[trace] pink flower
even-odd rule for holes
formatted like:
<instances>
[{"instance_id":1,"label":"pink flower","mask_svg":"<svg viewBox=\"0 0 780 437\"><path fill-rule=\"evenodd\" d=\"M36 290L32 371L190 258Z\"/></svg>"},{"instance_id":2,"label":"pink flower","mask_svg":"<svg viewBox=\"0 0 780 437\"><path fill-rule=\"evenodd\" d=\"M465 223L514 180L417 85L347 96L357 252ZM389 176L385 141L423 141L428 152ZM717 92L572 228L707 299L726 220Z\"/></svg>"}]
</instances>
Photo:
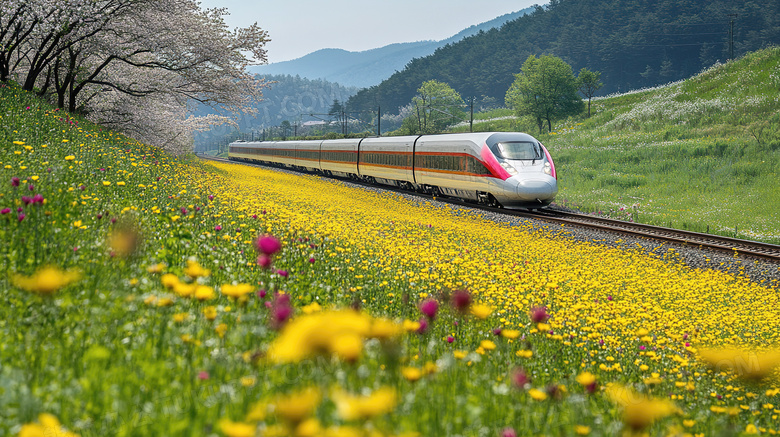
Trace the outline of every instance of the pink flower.
<instances>
[{"instance_id":1,"label":"pink flower","mask_svg":"<svg viewBox=\"0 0 780 437\"><path fill-rule=\"evenodd\" d=\"M32 199L32 203L35 204L43 204L44 200L43 196L40 194L36 194Z\"/></svg>"},{"instance_id":2,"label":"pink flower","mask_svg":"<svg viewBox=\"0 0 780 437\"><path fill-rule=\"evenodd\" d=\"M259 298L265 298L267 294L267 292L265 289L261 289L256 292L258 293L256 293Z\"/></svg>"},{"instance_id":3,"label":"pink flower","mask_svg":"<svg viewBox=\"0 0 780 437\"><path fill-rule=\"evenodd\" d=\"M216 225L214 229L216 230L214 231L218 231L217 232L222 230L222 226L220 225Z\"/></svg>"},{"instance_id":4,"label":"pink flower","mask_svg":"<svg viewBox=\"0 0 780 437\"><path fill-rule=\"evenodd\" d=\"M419 322L420 326L419 327L416 331L417 334L424 334L428 329L428 322L424 319L420 319Z\"/></svg>"},{"instance_id":5,"label":"pink flower","mask_svg":"<svg viewBox=\"0 0 780 437\"><path fill-rule=\"evenodd\" d=\"M23 221L26 216L24 213L19 213L18 216L18 221L21 222Z\"/></svg>"},{"instance_id":6,"label":"pink flower","mask_svg":"<svg viewBox=\"0 0 780 437\"><path fill-rule=\"evenodd\" d=\"M312 257L309 259L309 263L315 263L315 261L316 261L314 257Z\"/></svg>"},{"instance_id":7,"label":"pink flower","mask_svg":"<svg viewBox=\"0 0 780 437\"><path fill-rule=\"evenodd\" d=\"M455 339L453 336L448 336L447 338L447 342L449 343L453 343Z\"/></svg>"},{"instance_id":8,"label":"pink flower","mask_svg":"<svg viewBox=\"0 0 780 437\"><path fill-rule=\"evenodd\" d=\"M286 294L277 294L270 307L271 312L269 321L273 329L278 329L285 325L293 313L293 308L290 303L290 296Z\"/></svg>"},{"instance_id":9,"label":"pink flower","mask_svg":"<svg viewBox=\"0 0 780 437\"><path fill-rule=\"evenodd\" d=\"M12 187L18 187L20 184L20 179L17 177L12 177L11 179L11 183Z\"/></svg>"},{"instance_id":10,"label":"pink flower","mask_svg":"<svg viewBox=\"0 0 780 437\"><path fill-rule=\"evenodd\" d=\"M514 386L520 389L524 389L526 384L530 383L530 379L524 370L524 369L518 367L513 370L510 375L510 378Z\"/></svg>"},{"instance_id":11,"label":"pink flower","mask_svg":"<svg viewBox=\"0 0 780 437\"><path fill-rule=\"evenodd\" d=\"M509 427L506 428L501 431L501 437L517 437L517 433L516 432L513 428Z\"/></svg>"},{"instance_id":12,"label":"pink flower","mask_svg":"<svg viewBox=\"0 0 780 437\"><path fill-rule=\"evenodd\" d=\"M2 215L9 214L11 212L11 208L3 208L5 209L0 210L0 214Z\"/></svg>"},{"instance_id":13,"label":"pink flower","mask_svg":"<svg viewBox=\"0 0 780 437\"><path fill-rule=\"evenodd\" d=\"M420 309L421 313L427 317L431 322L435 319L438 309L438 302L433 299L428 299L423 301L420 305Z\"/></svg>"},{"instance_id":14,"label":"pink flower","mask_svg":"<svg viewBox=\"0 0 780 437\"><path fill-rule=\"evenodd\" d=\"M181 207L181 209L180 210L182 215L187 215L187 211L188 212L185 207Z\"/></svg>"},{"instance_id":15,"label":"pink flower","mask_svg":"<svg viewBox=\"0 0 780 437\"><path fill-rule=\"evenodd\" d=\"M270 235L265 235L258 238L257 243L257 249L262 253L269 256L273 255L281 249L281 242L276 238Z\"/></svg>"},{"instance_id":16,"label":"pink flower","mask_svg":"<svg viewBox=\"0 0 780 437\"><path fill-rule=\"evenodd\" d=\"M285 278L287 278L289 276L289 272L285 270L277 270L276 273Z\"/></svg>"},{"instance_id":17,"label":"pink flower","mask_svg":"<svg viewBox=\"0 0 780 437\"><path fill-rule=\"evenodd\" d=\"M208 198L210 201L214 199L214 196L213 195L209 195Z\"/></svg>"},{"instance_id":18,"label":"pink flower","mask_svg":"<svg viewBox=\"0 0 780 437\"><path fill-rule=\"evenodd\" d=\"M451 300L452 306L458 311L462 313L467 311L471 303L471 297L469 291L465 290L457 290L452 293Z\"/></svg>"},{"instance_id":19,"label":"pink flower","mask_svg":"<svg viewBox=\"0 0 780 437\"><path fill-rule=\"evenodd\" d=\"M271 257L267 255L263 254L262 254L258 256L257 260L257 264L262 267L265 268L269 268L271 265Z\"/></svg>"},{"instance_id":20,"label":"pink flower","mask_svg":"<svg viewBox=\"0 0 780 437\"><path fill-rule=\"evenodd\" d=\"M209 379L209 373L206 371L200 371L198 374L198 379L202 380L206 380Z\"/></svg>"},{"instance_id":21,"label":"pink flower","mask_svg":"<svg viewBox=\"0 0 780 437\"><path fill-rule=\"evenodd\" d=\"M545 306L538 306L531 309L531 314L530 312L531 320L535 323L542 323L546 321L550 316L547 314Z\"/></svg>"}]
</instances>

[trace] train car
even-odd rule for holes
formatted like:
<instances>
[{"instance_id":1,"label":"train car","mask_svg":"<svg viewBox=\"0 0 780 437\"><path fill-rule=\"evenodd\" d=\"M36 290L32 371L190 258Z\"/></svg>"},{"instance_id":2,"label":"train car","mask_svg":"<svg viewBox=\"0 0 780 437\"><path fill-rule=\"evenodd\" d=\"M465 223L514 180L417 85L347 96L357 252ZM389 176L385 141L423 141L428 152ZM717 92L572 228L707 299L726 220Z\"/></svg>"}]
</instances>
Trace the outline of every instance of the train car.
<instances>
[{"instance_id":1,"label":"train car","mask_svg":"<svg viewBox=\"0 0 780 437\"><path fill-rule=\"evenodd\" d=\"M326 174L341 176L358 177L358 147L362 139L336 139L334 140L326 140L321 143L320 168Z\"/></svg>"},{"instance_id":2,"label":"train car","mask_svg":"<svg viewBox=\"0 0 780 437\"><path fill-rule=\"evenodd\" d=\"M451 134L314 141L264 142L234 142L229 147L229 159L267 162L321 172L327 175L349 176L370 182L391 185L413 190L471 200L483 204L516 208L537 208L549 205L557 193L557 177L553 161L547 149L530 134L493 132L485 133Z\"/></svg>"},{"instance_id":3,"label":"train car","mask_svg":"<svg viewBox=\"0 0 780 437\"><path fill-rule=\"evenodd\" d=\"M419 136L409 136L365 138L359 144L358 170L361 177L381 183L409 188L413 188L414 183L413 172L413 162L414 146Z\"/></svg>"},{"instance_id":4,"label":"train car","mask_svg":"<svg viewBox=\"0 0 780 437\"><path fill-rule=\"evenodd\" d=\"M549 205L557 193L557 181L553 161L545 147L532 136L522 133L475 133L471 134L451 134L423 136L417 142L415 149L415 179L418 184L434 186L445 195L470 199L483 203L511 207L539 207Z\"/></svg>"}]
</instances>

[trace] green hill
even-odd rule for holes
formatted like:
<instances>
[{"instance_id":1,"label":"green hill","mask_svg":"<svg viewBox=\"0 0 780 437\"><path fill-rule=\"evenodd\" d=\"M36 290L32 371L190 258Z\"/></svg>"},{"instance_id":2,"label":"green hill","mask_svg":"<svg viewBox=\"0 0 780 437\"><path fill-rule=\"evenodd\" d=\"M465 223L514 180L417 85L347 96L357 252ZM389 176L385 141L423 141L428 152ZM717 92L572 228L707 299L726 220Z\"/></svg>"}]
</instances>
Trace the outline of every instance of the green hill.
<instances>
[{"instance_id":1,"label":"green hill","mask_svg":"<svg viewBox=\"0 0 780 437\"><path fill-rule=\"evenodd\" d=\"M687 80L661 87L595 100L592 118L573 118L558 126L552 134L538 137L549 147L557 165L560 181L559 204L650 223L700 231L706 231L780 243L780 72L780 48L775 47L751 53L738 60L713 67ZM495 119L476 123L475 128L481 130L521 130L537 133L534 122L496 116L506 112L481 115Z\"/></svg>"}]
</instances>

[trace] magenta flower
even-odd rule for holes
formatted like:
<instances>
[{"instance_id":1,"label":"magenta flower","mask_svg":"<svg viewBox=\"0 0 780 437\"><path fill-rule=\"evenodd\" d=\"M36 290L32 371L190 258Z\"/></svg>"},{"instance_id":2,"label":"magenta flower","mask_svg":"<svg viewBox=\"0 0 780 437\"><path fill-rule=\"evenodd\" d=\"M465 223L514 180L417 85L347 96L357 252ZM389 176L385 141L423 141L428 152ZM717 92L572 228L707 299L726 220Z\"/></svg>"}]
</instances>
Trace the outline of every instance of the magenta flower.
<instances>
[{"instance_id":1,"label":"magenta flower","mask_svg":"<svg viewBox=\"0 0 780 437\"><path fill-rule=\"evenodd\" d=\"M312 256L309 260L309 263L315 263L316 259L313 257Z\"/></svg>"},{"instance_id":2,"label":"magenta flower","mask_svg":"<svg viewBox=\"0 0 780 437\"><path fill-rule=\"evenodd\" d=\"M33 199L27 196L21 196L21 202L25 205L29 205L31 202L32 204Z\"/></svg>"},{"instance_id":3,"label":"magenta flower","mask_svg":"<svg viewBox=\"0 0 780 437\"><path fill-rule=\"evenodd\" d=\"M287 278L289 276L289 272L285 270L277 270L276 273L285 278Z\"/></svg>"},{"instance_id":4,"label":"magenta flower","mask_svg":"<svg viewBox=\"0 0 780 437\"><path fill-rule=\"evenodd\" d=\"M271 257L267 255L263 254L262 254L258 256L257 260L257 264L262 267L265 268L269 268L271 265Z\"/></svg>"},{"instance_id":5,"label":"magenta flower","mask_svg":"<svg viewBox=\"0 0 780 437\"><path fill-rule=\"evenodd\" d=\"M40 194L36 194L32 199L32 203L35 204L43 204L44 200L43 196Z\"/></svg>"},{"instance_id":6,"label":"magenta flower","mask_svg":"<svg viewBox=\"0 0 780 437\"><path fill-rule=\"evenodd\" d=\"M438 309L438 302L433 299L428 299L423 301L420 305L420 309L421 313L427 317L431 322L435 319Z\"/></svg>"},{"instance_id":7,"label":"magenta flower","mask_svg":"<svg viewBox=\"0 0 780 437\"><path fill-rule=\"evenodd\" d=\"M458 311L462 313L466 312L471 304L471 296L468 290L457 290L452 293L451 300L452 306Z\"/></svg>"},{"instance_id":8,"label":"magenta flower","mask_svg":"<svg viewBox=\"0 0 780 437\"><path fill-rule=\"evenodd\" d=\"M447 338L447 342L449 343L453 343L455 339L453 336L448 336Z\"/></svg>"},{"instance_id":9,"label":"magenta flower","mask_svg":"<svg viewBox=\"0 0 780 437\"><path fill-rule=\"evenodd\" d=\"M21 222L25 219L26 215L23 213L19 213L18 216L18 221Z\"/></svg>"},{"instance_id":10,"label":"magenta flower","mask_svg":"<svg viewBox=\"0 0 780 437\"><path fill-rule=\"evenodd\" d=\"M209 195L208 198L210 201L214 199L214 196L213 195Z\"/></svg>"},{"instance_id":11,"label":"magenta flower","mask_svg":"<svg viewBox=\"0 0 780 437\"><path fill-rule=\"evenodd\" d=\"M281 242L276 238L270 235L265 235L260 237L259 237L256 243L258 251L266 255L270 256L278 252L281 248Z\"/></svg>"},{"instance_id":12,"label":"magenta flower","mask_svg":"<svg viewBox=\"0 0 780 437\"><path fill-rule=\"evenodd\" d=\"M510 378L514 386L520 389L524 389L526 385L530 382L530 379L523 368L516 368L510 373Z\"/></svg>"},{"instance_id":13,"label":"magenta flower","mask_svg":"<svg viewBox=\"0 0 780 437\"><path fill-rule=\"evenodd\" d=\"M216 225L214 229L218 232L222 230L222 226L220 225Z\"/></svg>"},{"instance_id":14,"label":"magenta flower","mask_svg":"<svg viewBox=\"0 0 780 437\"><path fill-rule=\"evenodd\" d=\"M188 212L185 207L181 207L181 209L180 210L182 215L187 215L187 211Z\"/></svg>"},{"instance_id":15,"label":"magenta flower","mask_svg":"<svg viewBox=\"0 0 780 437\"><path fill-rule=\"evenodd\" d=\"M290 296L286 294L276 294L275 298L270 307L270 317L269 321L273 329L279 329L284 326L293 314L293 308L290 303Z\"/></svg>"},{"instance_id":16,"label":"magenta flower","mask_svg":"<svg viewBox=\"0 0 780 437\"><path fill-rule=\"evenodd\" d=\"M11 183L12 187L18 187L20 184L20 179L17 177L12 177L11 179Z\"/></svg>"},{"instance_id":17,"label":"magenta flower","mask_svg":"<svg viewBox=\"0 0 780 437\"><path fill-rule=\"evenodd\" d=\"M546 311L546 306L538 306L531 309L531 314L530 312L531 320L535 323L542 323L548 320L550 316Z\"/></svg>"},{"instance_id":18,"label":"magenta flower","mask_svg":"<svg viewBox=\"0 0 780 437\"><path fill-rule=\"evenodd\" d=\"M424 319L420 319L419 322L420 326L419 327L416 331L417 334L421 334L421 335L427 332L429 326L427 321Z\"/></svg>"},{"instance_id":19,"label":"magenta flower","mask_svg":"<svg viewBox=\"0 0 780 437\"><path fill-rule=\"evenodd\" d=\"M509 427L505 428L504 428L501 433L501 437L517 437L517 433L516 432L513 428Z\"/></svg>"},{"instance_id":20,"label":"magenta flower","mask_svg":"<svg viewBox=\"0 0 780 437\"><path fill-rule=\"evenodd\" d=\"M206 380L209 379L210 374L206 371L200 371L198 374L198 379L202 380Z\"/></svg>"},{"instance_id":21,"label":"magenta flower","mask_svg":"<svg viewBox=\"0 0 780 437\"><path fill-rule=\"evenodd\" d=\"M10 214L9 213L11 212L11 208L8 208L8 207L1 210L0 211L0 215Z\"/></svg>"}]
</instances>

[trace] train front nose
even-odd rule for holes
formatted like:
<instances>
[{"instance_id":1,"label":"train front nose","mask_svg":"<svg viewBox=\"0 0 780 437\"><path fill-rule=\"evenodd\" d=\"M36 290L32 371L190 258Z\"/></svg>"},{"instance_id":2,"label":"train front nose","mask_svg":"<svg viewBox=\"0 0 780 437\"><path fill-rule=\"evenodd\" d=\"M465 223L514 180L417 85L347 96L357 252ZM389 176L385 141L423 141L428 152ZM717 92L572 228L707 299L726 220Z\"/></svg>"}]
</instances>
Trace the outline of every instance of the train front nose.
<instances>
[{"instance_id":1,"label":"train front nose","mask_svg":"<svg viewBox=\"0 0 780 437\"><path fill-rule=\"evenodd\" d=\"M539 176L541 177L524 178L518 181L517 192L518 196L524 200L531 201L543 201L553 199L558 191L556 178L548 176Z\"/></svg>"}]
</instances>

